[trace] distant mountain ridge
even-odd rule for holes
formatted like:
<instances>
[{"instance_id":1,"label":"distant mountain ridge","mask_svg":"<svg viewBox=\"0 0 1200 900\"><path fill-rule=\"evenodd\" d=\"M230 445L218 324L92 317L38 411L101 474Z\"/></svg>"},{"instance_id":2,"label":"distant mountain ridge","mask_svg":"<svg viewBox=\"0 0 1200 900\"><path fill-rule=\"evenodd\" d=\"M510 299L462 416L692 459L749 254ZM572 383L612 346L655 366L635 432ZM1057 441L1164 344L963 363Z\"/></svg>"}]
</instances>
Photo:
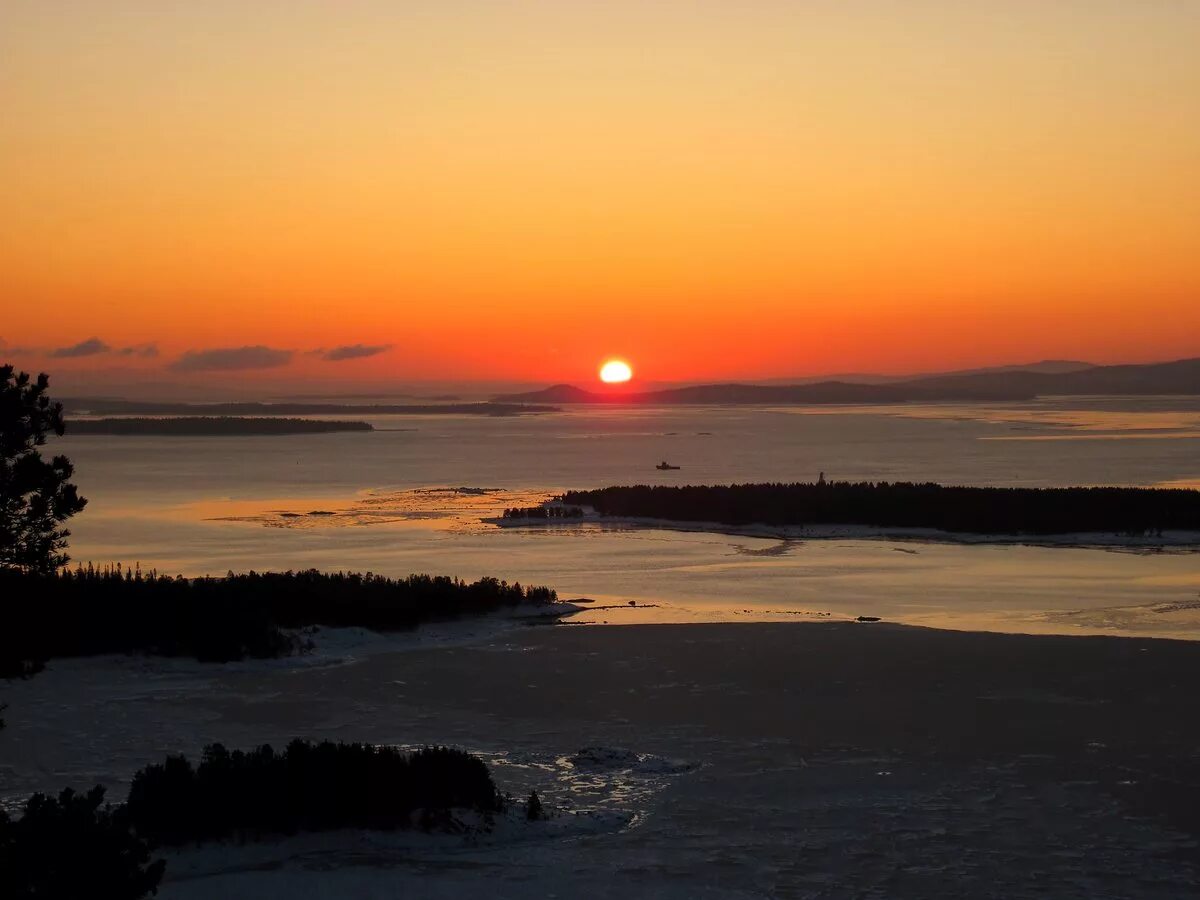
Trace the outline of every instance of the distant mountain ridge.
<instances>
[{"instance_id":1,"label":"distant mountain ridge","mask_svg":"<svg viewBox=\"0 0 1200 900\"><path fill-rule=\"evenodd\" d=\"M671 405L702 404L859 404L934 401L1020 401L1048 395L1200 395L1200 357L1164 363L1137 365L1093 366L1065 361L1046 361L1028 369L1004 366L975 372L945 374L877 384L833 380L803 384L710 384L651 391L596 392L563 383L538 391L497 396L495 402L512 403L593 404L645 403Z\"/></svg>"},{"instance_id":2,"label":"distant mountain ridge","mask_svg":"<svg viewBox=\"0 0 1200 900\"><path fill-rule=\"evenodd\" d=\"M1022 371L1056 374L1078 371L1097 367L1092 363L1082 361L1052 359L1023 364L1013 364L937 372L931 372L901 375L891 375L872 373L846 373L790 378L778 378L764 379L761 383L769 385L798 385L825 382L837 382L861 384L883 384L904 382L937 377L1000 373Z\"/></svg>"}]
</instances>

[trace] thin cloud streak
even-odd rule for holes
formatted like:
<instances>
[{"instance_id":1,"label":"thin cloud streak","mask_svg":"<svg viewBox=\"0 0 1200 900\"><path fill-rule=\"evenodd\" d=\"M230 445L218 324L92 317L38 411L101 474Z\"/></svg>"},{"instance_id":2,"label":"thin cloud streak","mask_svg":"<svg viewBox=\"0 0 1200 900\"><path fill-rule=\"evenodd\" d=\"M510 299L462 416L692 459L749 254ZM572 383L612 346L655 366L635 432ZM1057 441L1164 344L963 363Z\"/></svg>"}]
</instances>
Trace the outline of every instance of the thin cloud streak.
<instances>
[{"instance_id":1,"label":"thin cloud streak","mask_svg":"<svg viewBox=\"0 0 1200 900\"><path fill-rule=\"evenodd\" d=\"M145 358L155 358L160 354L156 343L148 343L147 344L135 345L122 348L116 351L119 355L127 357L134 356Z\"/></svg>"},{"instance_id":2,"label":"thin cloud streak","mask_svg":"<svg viewBox=\"0 0 1200 900\"><path fill-rule=\"evenodd\" d=\"M334 362L366 358L378 355L391 349L391 345L366 345L360 344L341 346L325 351L321 355L324 360Z\"/></svg>"},{"instance_id":3,"label":"thin cloud streak","mask_svg":"<svg viewBox=\"0 0 1200 900\"><path fill-rule=\"evenodd\" d=\"M50 352L49 357L62 359L87 357L108 352L112 349L109 345L97 337L93 337L73 345L54 349Z\"/></svg>"}]
</instances>

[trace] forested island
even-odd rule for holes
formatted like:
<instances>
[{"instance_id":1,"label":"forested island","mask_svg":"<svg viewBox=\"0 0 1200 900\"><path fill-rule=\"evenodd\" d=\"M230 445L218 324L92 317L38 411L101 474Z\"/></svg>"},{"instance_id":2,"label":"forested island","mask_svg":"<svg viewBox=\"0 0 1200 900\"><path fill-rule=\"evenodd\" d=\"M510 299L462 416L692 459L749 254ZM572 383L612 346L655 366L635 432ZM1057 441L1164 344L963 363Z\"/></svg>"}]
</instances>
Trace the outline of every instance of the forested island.
<instances>
[{"instance_id":1,"label":"forested island","mask_svg":"<svg viewBox=\"0 0 1200 900\"><path fill-rule=\"evenodd\" d=\"M480 813L485 824L504 809L508 800L496 787L486 763L463 750L432 746L409 753L387 746L294 740L280 753L268 745L246 752L209 744L197 765L181 755L167 757L164 763L143 768L134 775L125 803L103 806L105 790L98 786L84 795L66 789L56 797L35 794L26 801L19 819L0 810L0 897L119 897L133 900L155 893L165 873L167 861L153 858L155 848L228 840L242 841L338 829L396 830L416 827L428 831L453 827L458 812Z\"/></svg>"},{"instance_id":2,"label":"forested island","mask_svg":"<svg viewBox=\"0 0 1200 900\"><path fill-rule=\"evenodd\" d=\"M343 415L371 416L384 415L465 415L506 416L558 412L558 407L541 404L489 401L466 403L407 404L303 402L223 402L201 403L165 401L141 401L100 397L80 397L61 400L64 411L74 415L117 416L288 416Z\"/></svg>"},{"instance_id":3,"label":"forested island","mask_svg":"<svg viewBox=\"0 0 1200 900\"><path fill-rule=\"evenodd\" d=\"M488 577L471 583L447 576L415 575L394 579L368 573L324 573L314 570L277 573L251 573L189 579L114 567L97 569L91 565L42 574L0 568L0 596L10 599L0 637L0 677L17 677L38 671L49 659L119 653L137 653L217 662L291 655L306 649L296 630L313 626L341 627L356 626L382 632L408 630L427 622L484 614L523 604L547 606L557 601L556 591L546 587L528 587Z\"/></svg>"},{"instance_id":4,"label":"forested island","mask_svg":"<svg viewBox=\"0 0 1200 900\"><path fill-rule=\"evenodd\" d=\"M775 526L859 525L886 528L927 528L950 532L1005 535L1051 535L1081 532L1108 532L1130 536L1160 535L1165 530L1200 531L1200 490L1103 487L1021 488L944 486L936 483L880 482L818 482L812 483L739 484L724 486L630 486L566 492L559 499L564 505L589 506L602 516L640 517L687 522L711 522L734 526L761 524Z\"/></svg>"},{"instance_id":5,"label":"forested island","mask_svg":"<svg viewBox=\"0 0 1200 900\"><path fill-rule=\"evenodd\" d=\"M222 416L187 416L183 417L127 417L92 419L72 419L69 429L71 435L219 436L239 436L313 434L344 432L363 432L375 430L371 424L361 421L342 421L289 418Z\"/></svg>"},{"instance_id":6,"label":"forested island","mask_svg":"<svg viewBox=\"0 0 1200 900\"><path fill-rule=\"evenodd\" d=\"M504 803L483 760L462 751L439 746L408 753L391 746L294 740L278 754L267 744L251 752L229 751L219 743L206 747L198 766L182 756L168 757L164 764L150 766L135 773L129 792L128 809L131 824L139 835L163 845L226 839L236 835L255 838L341 828L392 829L435 824L438 814L461 808L496 814Z\"/></svg>"}]
</instances>

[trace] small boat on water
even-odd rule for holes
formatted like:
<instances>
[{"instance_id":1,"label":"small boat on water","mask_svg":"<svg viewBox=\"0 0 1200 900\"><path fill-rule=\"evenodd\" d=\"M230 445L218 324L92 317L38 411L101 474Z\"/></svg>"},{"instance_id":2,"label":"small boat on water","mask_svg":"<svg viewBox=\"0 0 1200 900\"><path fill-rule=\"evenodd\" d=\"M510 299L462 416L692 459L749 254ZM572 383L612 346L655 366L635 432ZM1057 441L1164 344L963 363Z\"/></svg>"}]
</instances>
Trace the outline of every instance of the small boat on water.
<instances>
[{"instance_id":1,"label":"small boat on water","mask_svg":"<svg viewBox=\"0 0 1200 900\"><path fill-rule=\"evenodd\" d=\"M676 470L680 469L680 466L668 464L664 459L661 463L656 466L656 469L661 470Z\"/></svg>"}]
</instances>

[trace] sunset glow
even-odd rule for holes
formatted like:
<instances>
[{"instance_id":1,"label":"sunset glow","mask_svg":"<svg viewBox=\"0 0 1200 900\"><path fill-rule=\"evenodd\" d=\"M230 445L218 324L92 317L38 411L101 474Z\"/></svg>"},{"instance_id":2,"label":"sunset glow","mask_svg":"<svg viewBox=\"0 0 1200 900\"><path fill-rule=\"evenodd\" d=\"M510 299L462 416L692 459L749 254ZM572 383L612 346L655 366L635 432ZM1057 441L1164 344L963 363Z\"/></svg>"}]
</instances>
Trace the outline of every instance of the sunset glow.
<instances>
[{"instance_id":1,"label":"sunset glow","mask_svg":"<svg viewBox=\"0 0 1200 900\"><path fill-rule=\"evenodd\" d=\"M1195 115L1200 4L1119 2L713 3L488 3L465 0L421 7L386 2L266 4L9 0L0 11L0 115L7 126L0 147L0 342L16 363L62 372L106 369L177 379L194 370L231 380L502 379L542 382L594 380L594 361L616 344L643 363L640 379L745 379L844 372L917 372L1054 358L1130 363L1195 355L1199 324L1200 116ZM496 352L517 342L532 352Z\"/></svg>"},{"instance_id":2,"label":"sunset glow","mask_svg":"<svg viewBox=\"0 0 1200 900\"><path fill-rule=\"evenodd\" d=\"M599 372L599 376L602 381L609 384L628 382L632 376L632 370L628 363L621 360L611 360L604 363Z\"/></svg>"}]
</instances>

